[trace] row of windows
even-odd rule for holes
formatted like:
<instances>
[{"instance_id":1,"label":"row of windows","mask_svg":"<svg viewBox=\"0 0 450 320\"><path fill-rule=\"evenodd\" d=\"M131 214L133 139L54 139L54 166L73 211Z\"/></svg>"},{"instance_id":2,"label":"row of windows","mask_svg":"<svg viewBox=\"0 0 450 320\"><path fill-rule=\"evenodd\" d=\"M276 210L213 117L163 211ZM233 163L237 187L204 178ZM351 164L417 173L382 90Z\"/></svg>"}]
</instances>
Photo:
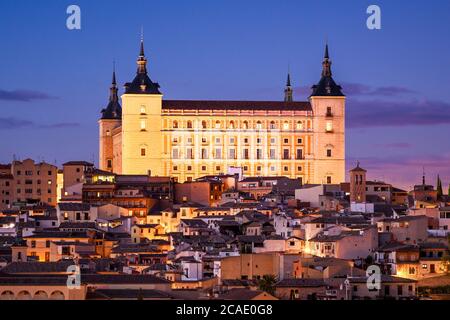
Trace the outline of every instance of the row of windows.
<instances>
[{"instance_id":1,"label":"row of windows","mask_svg":"<svg viewBox=\"0 0 450 320\"><path fill-rule=\"evenodd\" d=\"M24 192L27 194L31 194L33 193L33 189L24 189ZM41 189L37 189L36 192L38 195L42 194L42 190ZM19 194L22 192L22 191L23 190L19 188L16 190L18 195ZM47 193L50 194L52 193L52 190L51 189L47 189Z\"/></svg>"},{"instance_id":2,"label":"row of windows","mask_svg":"<svg viewBox=\"0 0 450 320\"><path fill-rule=\"evenodd\" d=\"M178 172L182 171L183 167L184 166L174 165L172 168L173 172ZM200 168L201 171L208 171L209 166L205 165L201 165ZM184 168L189 172L193 171L194 166L188 165ZM221 171L223 167L219 165L215 166L214 165L214 170L219 172ZM290 166L283 166L282 169L285 173L290 171ZM243 171L246 172L250 171L250 167L248 165L244 165L243 167ZM271 171L277 171L278 167L275 165L269 167L270 172ZM256 171L262 171L263 167L260 165L256 165L255 168ZM302 166L297 166L296 171L300 172L304 171Z\"/></svg>"},{"instance_id":3,"label":"row of windows","mask_svg":"<svg viewBox=\"0 0 450 320\"><path fill-rule=\"evenodd\" d=\"M261 149L256 149L254 156L254 159L260 160L267 159L276 160L280 158L276 149L270 149L268 153ZM194 159L194 152L193 148L186 148L185 158L179 149L175 147L172 151L172 159ZM286 160L291 160L293 159L300 160L304 159L303 149L297 149L295 155L291 155L290 149L283 149L281 156L281 159ZM216 148L212 153L212 158L218 160L223 159L223 154L221 148ZM200 151L200 159L210 159L209 149L203 147ZM228 150L228 159L237 159L238 154L236 149L233 148ZM242 149L241 159L249 160L251 155L249 149L245 148L246 149ZM327 153L328 156L331 157L331 149L329 149Z\"/></svg>"},{"instance_id":4,"label":"row of windows","mask_svg":"<svg viewBox=\"0 0 450 320\"><path fill-rule=\"evenodd\" d=\"M27 176L31 176L33 175L33 171L30 171L28 170L23 173ZM22 171L21 170L17 170L16 173L18 176L22 175ZM47 173L50 177L52 174L52 170L51 172L50 169ZM41 173L41 171L39 170L35 172L37 173L35 174L40 175Z\"/></svg>"},{"instance_id":5,"label":"row of windows","mask_svg":"<svg viewBox=\"0 0 450 320\"><path fill-rule=\"evenodd\" d=\"M294 127L297 130L304 130L306 126L309 130L311 127L311 122L312 121L308 120L305 127L305 121L298 121L293 124L289 121L285 121L280 123L279 121L271 121L267 126L268 129L275 130L281 128L284 130L289 130ZM210 129L208 128L217 129L239 129L239 122L233 120L228 122L226 127L223 121L218 120L209 122L211 121L202 120L200 128L203 129ZM265 122L261 121L256 121L252 129L261 130L266 128ZM182 122L177 120L173 120L171 126L172 129L177 129L182 128ZM251 122L246 120L241 122L240 129L251 129ZM194 125L193 121L189 120L185 122L184 128L189 129L193 129Z\"/></svg>"},{"instance_id":6,"label":"row of windows","mask_svg":"<svg viewBox=\"0 0 450 320\"><path fill-rule=\"evenodd\" d=\"M262 149L256 149L255 159L259 160L266 159L277 160L278 158L276 149L270 149L267 158ZM179 149L173 149L171 155L173 159L194 159L194 153L192 148L186 148L186 156L182 158L182 154ZM292 157L290 153L290 149L283 149L283 152L281 156L283 160L293 160L293 155ZM207 148L202 148L200 152L200 158L205 160L210 158ZM218 160L223 159L222 153L222 149L218 148L213 153L213 158ZM250 149L242 149L241 159L248 160L250 159ZM237 159L237 154L236 149L228 149L228 159ZM304 159L303 149L297 149L295 155L295 160L300 160ZM143 158L147 155L147 147L141 147L140 153ZM327 148L326 153L327 157L332 157L332 150Z\"/></svg>"},{"instance_id":7,"label":"row of windows","mask_svg":"<svg viewBox=\"0 0 450 320\"><path fill-rule=\"evenodd\" d=\"M27 180L24 181L24 184L29 185L33 185L31 184L35 183L39 185L43 182L39 179L35 181L27 179ZM52 183L52 180L48 180L47 183L49 185L53 184ZM21 184L21 180L17 180L17 184L19 185ZM6 185L9 186L9 183Z\"/></svg>"},{"instance_id":8,"label":"row of windows","mask_svg":"<svg viewBox=\"0 0 450 320\"><path fill-rule=\"evenodd\" d=\"M172 140L172 144L177 144L182 142L182 138L180 137L173 137ZM213 140L215 144L221 144L222 142L222 138L220 137L215 137ZM237 138L235 137L230 137L228 141L232 145L237 143ZM249 144L251 140L249 137L245 137L241 140L243 144ZM189 144L193 144L193 138L191 137L187 137L186 139L186 143ZM287 138L283 138L282 140L284 144L290 144L291 139ZM201 140L202 144L207 144L208 142L208 138L206 137L202 137ZM277 144L277 138L270 138L270 144ZM264 143L262 138L256 138L256 144L260 144ZM297 138L296 141L297 144L303 144L303 139L301 138Z\"/></svg>"}]
</instances>

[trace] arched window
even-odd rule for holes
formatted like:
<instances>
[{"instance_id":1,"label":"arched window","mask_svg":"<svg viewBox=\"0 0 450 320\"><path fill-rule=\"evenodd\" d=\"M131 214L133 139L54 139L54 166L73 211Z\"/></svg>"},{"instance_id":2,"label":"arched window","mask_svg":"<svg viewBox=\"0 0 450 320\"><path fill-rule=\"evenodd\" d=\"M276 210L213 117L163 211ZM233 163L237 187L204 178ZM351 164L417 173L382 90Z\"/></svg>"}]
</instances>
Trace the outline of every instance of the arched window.
<instances>
[{"instance_id":1,"label":"arched window","mask_svg":"<svg viewBox=\"0 0 450 320\"><path fill-rule=\"evenodd\" d=\"M188 129L192 129L193 126L192 121L188 120L190 121L187 121L187 127Z\"/></svg>"},{"instance_id":2,"label":"arched window","mask_svg":"<svg viewBox=\"0 0 450 320\"><path fill-rule=\"evenodd\" d=\"M215 127L216 129L220 129L221 127L221 123L218 119L215 123Z\"/></svg>"},{"instance_id":3,"label":"arched window","mask_svg":"<svg viewBox=\"0 0 450 320\"><path fill-rule=\"evenodd\" d=\"M146 113L146 107L143 105L141 105L140 110L141 115L145 115Z\"/></svg>"},{"instance_id":4,"label":"arched window","mask_svg":"<svg viewBox=\"0 0 450 320\"><path fill-rule=\"evenodd\" d=\"M48 296L46 292L41 290L39 291L37 291L34 296L34 300L48 300Z\"/></svg>"},{"instance_id":5,"label":"arched window","mask_svg":"<svg viewBox=\"0 0 450 320\"><path fill-rule=\"evenodd\" d=\"M147 121L145 119L141 119L140 122L140 127L141 131L145 131L146 129L146 123Z\"/></svg>"},{"instance_id":6,"label":"arched window","mask_svg":"<svg viewBox=\"0 0 450 320\"><path fill-rule=\"evenodd\" d=\"M9 291L5 291L0 294L0 300L14 300L14 294L13 292L8 290Z\"/></svg>"},{"instance_id":7,"label":"arched window","mask_svg":"<svg viewBox=\"0 0 450 320\"><path fill-rule=\"evenodd\" d=\"M270 124L270 129L276 129L277 128L276 123L275 121L271 121Z\"/></svg>"},{"instance_id":8,"label":"arched window","mask_svg":"<svg viewBox=\"0 0 450 320\"><path fill-rule=\"evenodd\" d=\"M262 127L262 122L261 121L257 121L256 125L256 129L261 130L263 126Z\"/></svg>"},{"instance_id":9,"label":"arched window","mask_svg":"<svg viewBox=\"0 0 450 320\"><path fill-rule=\"evenodd\" d=\"M299 130L303 130L303 122L302 121L298 121L296 125L296 129Z\"/></svg>"},{"instance_id":10,"label":"arched window","mask_svg":"<svg viewBox=\"0 0 450 320\"><path fill-rule=\"evenodd\" d=\"M174 120L172 126L175 130L176 129L178 128L178 121Z\"/></svg>"},{"instance_id":11,"label":"arched window","mask_svg":"<svg viewBox=\"0 0 450 320\"><path fill-rule=\"evenodd\" d=\"M244 121L243 124L243 129L248 129L249 128L248 121Z\"/></svg>"},{"instance_id":12,"label":"arched window","mask_svg":"<svg viewBox=\"0 0 450 320\"><path fill-rule=\"evenodd\" d=\"M60 291L55 291L53 292L52 292L50 296L50 300L65 300L65 298L64 293L63 293Z\"/></svg>"},{"instance_id":13,"label":"arched window","mask_svg":"<svg viewBox=\"0 0 450 320\"><path fill-rule=\"evenodd\" d=\"M202 129L207 129L207 121L202 121Z\"/></svg>"},{"instance_id":14,"label":"arched window","mask_svg":"<svg viewBox=\"0 0 450 320\"><path fill-rule=\"evenodd\" d=\"M283 130L289 130L289 126L290 128L289 123L288 121L287 121L286 120L283 124Z\"/></svg>"},{"instance_id":15,"label":"arched window","mask_svg":"<svg viewBox=\"0 0 450 320\"><path fill-rule=\"evenodd\" d=\"M19 292L17 296L17 300L32 300L32 298L31 294L27 291L23 291Z\"/></svg>"},{"instance_id":16,"label":"arched window","mask_svg":"<svg viewBox=\"0 0 450 320\"><path fill-rule=\"evenodd\" d=\"M235 124L234 121L230 121L229 127L230 129L234 129L235 128Z\"/></svg>"},{"instance_id":17,"label":"arched window","mask_svg":"<svg viewBox=\"0 0 450 320\"><path fill-rule=\"evenodd\" d=\"M106 136L111 136L111 131L110 130L106 130Z\"/></svg>"}]
</instances>

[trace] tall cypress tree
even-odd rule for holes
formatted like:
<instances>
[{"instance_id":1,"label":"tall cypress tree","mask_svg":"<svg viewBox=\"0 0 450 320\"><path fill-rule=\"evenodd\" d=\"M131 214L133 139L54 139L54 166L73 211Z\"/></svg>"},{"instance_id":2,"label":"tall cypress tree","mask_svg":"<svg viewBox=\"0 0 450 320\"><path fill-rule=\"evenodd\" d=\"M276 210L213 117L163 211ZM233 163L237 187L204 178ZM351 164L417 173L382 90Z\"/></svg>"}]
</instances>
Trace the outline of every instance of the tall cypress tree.
<instances>
[{"instance_id":1,"label":"tall cypress tree","mask_svg":"<svg viewBox=\"0 0 450 320\"><path fill-rule=\"evenodd\" d=\"M440 177L438 174L437 179L437 197L438 199L442 198L443 194L442 183L440 179Z\"/></svg>"}]
</instances>

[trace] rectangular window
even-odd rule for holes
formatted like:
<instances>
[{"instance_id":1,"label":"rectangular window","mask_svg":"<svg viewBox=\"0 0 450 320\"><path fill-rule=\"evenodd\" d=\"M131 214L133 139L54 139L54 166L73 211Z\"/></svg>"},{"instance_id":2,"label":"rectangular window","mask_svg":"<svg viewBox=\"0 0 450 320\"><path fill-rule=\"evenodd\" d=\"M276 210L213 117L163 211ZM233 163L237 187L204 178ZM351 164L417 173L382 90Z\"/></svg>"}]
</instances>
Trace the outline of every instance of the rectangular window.
<instances>
[{"instance_id":1,"label":"rectangular window","mask_svg":"<svg viewBox=\"0 0 450 320\"><path fill-rule=\"evenodd\" d=\"M235 138L233 137L231 137L229 141L230 141L230 144L235 144Z\"/></svg>"},{"instance_id":2,"label":"rectangular window","mask_svg":"<svg viewBox=\"0 0 450 320\"><path fill-rule=\"evenodd\" d=\"M263 158L263 154L262 149L257 149L256 158L259 160Z\"/></svg>"},{"instance_id":3,"label":"rectangular window","mask_svg":"<svg viewBox=\"0 0 450 320\"><path fill-rule=\"evenodd\" d=\"M172 152L172 158L175 159L179 159L179 154L178 149L173 149Z\"/></svg>"},{"instance_id":4,"label":"rectangular window","mask_svg":"<svg viewBox=\"0 0 450 320\"><path fill-rule=\"evenodd\" d=\"M284 149L283 152L283 159L287 160L290 159L289 150L290 149Z\"/></svg>"},{"instance_id":5,"label":"rectangular window","mask_svg":"<svg viewBox=\"0 0 450 320\"><path fill-rule=\"evenodd\" d=\"M146 149L145 148L141 148L141 156L146 156Z\"/></svg>"},{"instance_id":6,"label":"rectangular window","mask_svg":"<svg viewBox=\"0 0 450 320\"><path fill-rule=\"evenodd\" d=\"M327 184L331 184L332 183L332 179L331 176L327 176Z\"/></svg>"},{"instance_id":7,"label":"rectangular window","mask_svg":"<svg viewBox=\"0 0 450 320\"><path fill-rule=\"evenodd\" d=\"M233 147L233 149L229 149L229 159L236 159L236 151Z\"/></svg>"},{"instance_id":8,"label":"rectangular window","mask_svg":"<svg viewBox=\"0 0 450 320\"><path fill-rule=\"evenodd\" d=\"M332 150L331 149L327 149L327 157L332 157Z\"/></svg>"},{"instance_id":9,"label":"rectangular window","mask_svg":"<svg viewBox=\"0 0 450 320\"><path fill-rule=\"evenodd\" d=\"M208 150L206 148L202 148L201 152L202 156L202 159L207 159L208 157Z\"/></svg>"},{"instance_id":10,"label":"rectangular window","mask_svg":"<svg viewBox=\"0 0 450 320\"><path fill-rule=\"evenodd\" d=\"M249 149L243 149L243 159L249 159Z\"/></svg>"},{"instance_id":11,"label":"rectangular window","mask_svg":"<svg viewBox=\"0 0 450 320\"><path fill-rule=\"evenodd\" d=\"M186 153L186 157L187 159L191 159L195 158L193 156L193 149L191 148L187 148Z\"/></svg>"},{"instance_id":12,"label":"rectangular window","mask_svg":"<svg viewBox=\"0 0 450 320\"><path fill-rule=\"evenodd\" d=\"M274 149L270 149L270 159L276 159L276 150Z\"/></svg>"},{"instance_id":13,"label":"rectangular window","mask_svg":"<svg viewBox=\"0 0 450 320\"><path fill-rule=\"evenodd\" d=\"M303 159L303 150L301 149L297 149L296 152L296 159L301 160L299 159Z\"/></svg>"},{"instance_id":14,"label":"rectangular window","mask_svg":"<svg viewBox=\"0 0 450 320\"><path fill-rule=\"evenodd\" d=\"M215 153L215 159L222 159L222 150L220 148L216 148Z\"/></svg>"}]
</instances>

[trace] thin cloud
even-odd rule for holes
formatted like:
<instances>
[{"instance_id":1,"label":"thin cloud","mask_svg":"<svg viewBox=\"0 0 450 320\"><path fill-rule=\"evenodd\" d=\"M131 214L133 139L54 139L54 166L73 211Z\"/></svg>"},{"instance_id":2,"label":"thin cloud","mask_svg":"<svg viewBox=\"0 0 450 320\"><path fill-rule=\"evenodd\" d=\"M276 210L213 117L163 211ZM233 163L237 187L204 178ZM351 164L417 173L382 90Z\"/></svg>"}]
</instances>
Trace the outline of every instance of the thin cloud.
<instances>
[{"instance_id":1,"label":"thin cloud","mask_svg":"<svg viewBox=\"0 0 450 320\"><path fill-rule=\"evenodd\" d=\"M0 100L9 101L30 102L40 100L52 100L57 98L45 93L37 91L29 90L17 90L9 91L0 89Z\"/></svg>"},{"instance_id":2,"label":"thin cloud","mask_svg":"<svg viewBox=\"0 0 450 320\"><path fill-rule=\"evenodd\" d=\"M399 142L395 143L379 144L374 144L375 147L385 148L390 149L407 149L412 147L412 144L404 142Z\"/></svg>"},{"instance_id":3,"label":"thin cloud","mask_svg":"<svg viewBox=\"0 0 450 320\"><path fill-rule=\"evenodd\" d=\"M48 129L57 129L75 127L79 127L80 125L79 123L71 122L65 122L49 124L37 124L33 121L20 119L10 117L8 118L0 118L0 130L11 130L25 128Z\"/></svg>"},{"instance_id":4,"label":"thin cloud","mask_svg":"<svg viewBox=\"0 0 450 320\"><path fill-rule=\"evenodd\" d=\"M392 126L431 125L450 124L450 102L423 100L419 101L391 101L373 100L369 101L353 100L349 100L347 107L347 128L354 128L381 127Z\"/></svg>"},{"instance_id":5,"label":"thin cloud","mask_svg":"<svg viewBox=\"0 0 450 320\"><path fill-rule=\"evenodd\" d=\"M343 92L348 96L366 96L389 97L395 97L414 94L417 92L408 88L399 86L383 86L381 87L371 86L359 83L351 83L343 82L339 83L342 87ZM294 93L301 95L307 95L311 94L311 87L307 86L301 86L297 87L294 87Z\"/></svg>"}]
</instances>

